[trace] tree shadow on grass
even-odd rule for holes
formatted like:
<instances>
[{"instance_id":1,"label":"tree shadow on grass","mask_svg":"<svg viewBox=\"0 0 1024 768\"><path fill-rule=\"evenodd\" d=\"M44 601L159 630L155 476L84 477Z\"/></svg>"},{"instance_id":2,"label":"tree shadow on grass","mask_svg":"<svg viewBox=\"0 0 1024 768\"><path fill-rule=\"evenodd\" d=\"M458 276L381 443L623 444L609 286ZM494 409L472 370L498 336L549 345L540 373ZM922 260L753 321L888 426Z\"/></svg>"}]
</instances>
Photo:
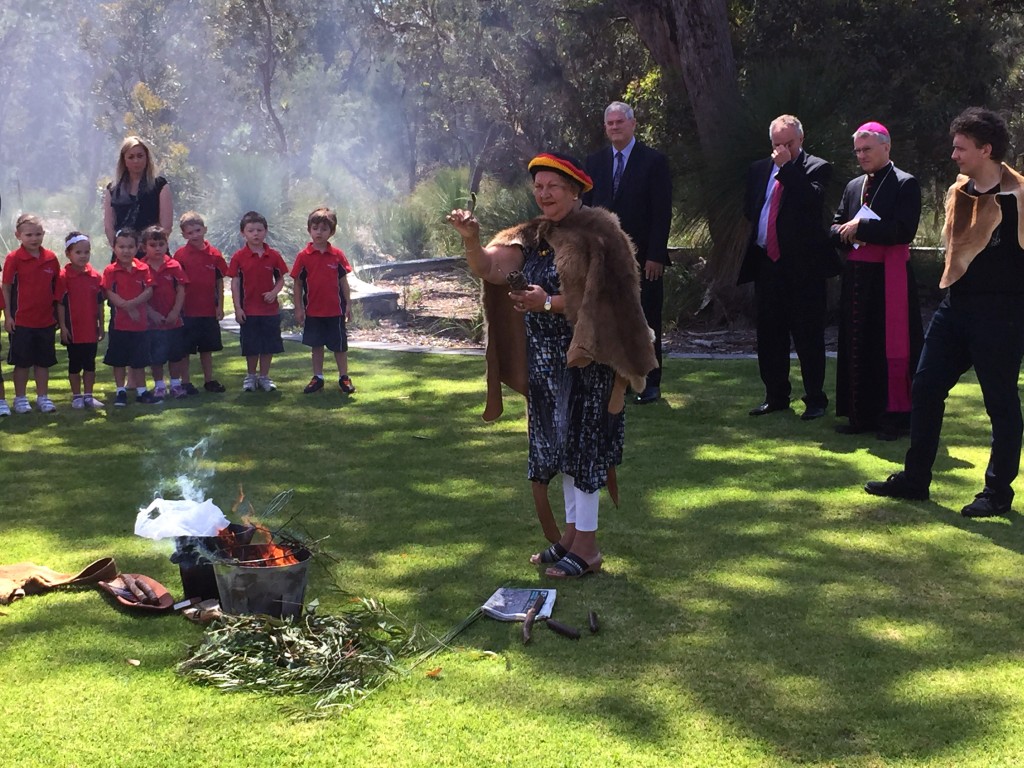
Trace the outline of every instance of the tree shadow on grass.
<instances>
[{"instance_id":1,"label":"tree shadow on grass","mask_svg":"<svg viewBox=\"0 0 1024 768\"><path fill-rule=\"evenodd\" d=\"M970 529L955 516L935 515L936 505L911 505L897 516L865 514L863 507L888 508L891 502L865 496L861 505L843 498L858 464L850 457L815 449L815 433L801 434L802 425L784 424L766 443L764 419L728 419L736 389L716 381L711 402L702 404L697 434L672 444L674 472L664 473L635 460L623 474L623 486L640 476L639 486L654 489L637 511L657 514L630 522L633 536L616 538L614 518L607 537L636 551L632 578L647 585L673 577L681 612L650 628L655 634L681 619L685 640L653 649L643 662L684 671L673 678L726 721L774 747L781 758L843 762L857 757L928 758L956 744L983 739L1016 704L979 682L973 690L937 683L952 669L982 669L1014 657L1023 647L1014 591L1005 580L995 584L977 567L976 552L922 534L937 519ZM632 424L631 458L656 456L670 436L654 419ZM1006 525L996 529L1009 542Z\"/></svg>"},{"instance_id":2,"label":"tree shadow on grass","mask_svg":"<svg viewBox=\"0 0 1024 768\"><path fill-rule=\"evenodd\" d=\"M524 673L536 677L527 695L494 684L475 691L480 706L520 706L555 723L571 717L604 722L620 737L671 754L680 732L695 731L708 715L729 735L766 745L783 760L844 762L863 757L887 760L926 759L987 737L1016 704L985 685L982 673L1024 650L1015 576L996 582L977 567L978 544L943 537L932 506L909 505L898 515L855 490L863 481L858 455L827 450L820 423L746 417L756 363L671 365L666 371L667 408L629 407L621 510L602 502L601 538L608 573L568 583L543 580L526 560L541 544L525 474L526 439L522 398L507 394L505 416L493 426L480 422L482 361L455 364L449 358L361 353L352 360L368 379L357 407L325 408L295 392L245 403L241 395L192 409L168 409L157 417L89 424L87 436L74 429L35 428L31 446L5 453L5 466L18 479L20 508L0 512L25 549L38 539L76 561L114 553L124 570L147 572L171 587L177 571L154 546L131 536L135 513L164 478L180 470L179 450L214 435L208 494L227 508L242 484L258 508L280 490L294 487L300 524L338 555L333 581L358 594L385 595L397 614L441 634L502 585L549 585L559 590L558 617L581 627L590 608L602 616L602 632L573 644L539 628ZM479 621L462 641L514 653L518 627ZM57 635L64 618L36 616L33 631L4 642L23 650L33 634ZM307 359L295 355L274 363L283 380L301 380ZM308 595L326 594L322 607L329 612L346 598L328 591L316 574ZM106 632L119 633L128 625L118 618Z\"/></svg>"}]
</instances>

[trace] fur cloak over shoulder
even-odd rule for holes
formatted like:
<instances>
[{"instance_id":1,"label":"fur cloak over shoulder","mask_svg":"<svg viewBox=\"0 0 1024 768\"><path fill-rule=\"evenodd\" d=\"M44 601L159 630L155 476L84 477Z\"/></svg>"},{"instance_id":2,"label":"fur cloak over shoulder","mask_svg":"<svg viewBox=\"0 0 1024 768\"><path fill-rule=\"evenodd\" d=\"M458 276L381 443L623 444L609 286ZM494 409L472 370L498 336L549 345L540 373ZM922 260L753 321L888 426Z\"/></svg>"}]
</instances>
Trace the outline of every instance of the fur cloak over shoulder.
<instances>
[{"instance_id":1,"label":"fur cloak over shoulder","mask_svg":"<svg viewBox=\"0 0 1024 768\"><path fill-rule=\"evenodd\" d=\"M612 367L619 379L629 383L637 393L644 388L647 373L658 366L653 347L653 333L646 323L640 303L640 277L633 244L620 227L616 215L602 208L584 208L557 222L538 218L503 231L493 238L490 245L534 246L543 239L552 247L565 305L565 314L573 328L573 335L567 355L567 366L584 367L593 361ZM523 316L512 308L507 286L484 283L484 306L487 325L487 403L483 416L488 421L498 418L502 410L500 386L502 382L521 393L526 391L527 365ZM609 404L610 411L621 410L621 405Z\"/></svg>"},{"instance_id":2,"label":"fur cloak over shoulder","mask_svg":"<svg viewBox=\"0 0 1024 768\"><path fill-rule=\"evenodd\" d=\"M1018 242L1024 249L1024 177L1004 163L1000 181L1000 191L996 194L972 195L965 191L970 178L962 174L948 190L945 203L945 221L943 235L945 246L945 267L939 286L945 289L962 277L973 260L987 245L1002 220L1002 210L996 196L1009 194L1015 198L1018 214Z\"/></svg>"}]
</instances>

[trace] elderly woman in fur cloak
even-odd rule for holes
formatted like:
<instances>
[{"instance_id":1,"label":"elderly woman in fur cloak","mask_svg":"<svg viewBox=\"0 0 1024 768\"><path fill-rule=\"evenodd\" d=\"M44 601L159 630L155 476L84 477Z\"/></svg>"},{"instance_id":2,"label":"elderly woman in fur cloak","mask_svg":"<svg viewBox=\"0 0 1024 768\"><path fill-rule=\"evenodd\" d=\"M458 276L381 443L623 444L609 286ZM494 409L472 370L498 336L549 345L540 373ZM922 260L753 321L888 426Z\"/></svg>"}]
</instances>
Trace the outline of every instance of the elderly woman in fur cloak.
<instances>
[{"instance_id":1,"label":"elderly woman in fur cloak","mask_svg":"<svg viewBox=\"0 0 1024 768\"><path fill-rule=\"evenodd\" d=\"M542 216L499 233L485 248L480 241L479 224L470 211L454 210L447 219L463 238L469 268L485 281L484 305L488 326L488 403L483 417L489 421L501 414L501 382L528 396L529 471L540 520L551 546L531 557L531 563L548 566L545 575L555 578L575 577L599 571L603 560L596 540L600 488L607 487L617 503L614 468L621 463L624 438L624 395L627 383L640 392L648 372L656 367L651 334L640 307L638 270L632 244L614 215L603 209L583 208L580 196L593 185L577 160L561 154L545 153L533 158L528 166L534 180L533 193ZM566 524L559 532L547 501L547 484L561 472Z\"/></svg>"}]
</instances>

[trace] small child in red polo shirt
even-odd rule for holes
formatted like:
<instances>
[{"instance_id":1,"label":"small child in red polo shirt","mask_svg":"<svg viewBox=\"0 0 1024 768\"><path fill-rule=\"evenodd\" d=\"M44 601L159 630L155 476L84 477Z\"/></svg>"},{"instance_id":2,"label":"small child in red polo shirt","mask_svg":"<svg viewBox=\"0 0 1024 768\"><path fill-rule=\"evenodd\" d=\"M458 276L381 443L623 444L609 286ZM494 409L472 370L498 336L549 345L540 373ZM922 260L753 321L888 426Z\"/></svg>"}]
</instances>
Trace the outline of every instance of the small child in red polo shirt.
<instances>
[{"instance_id":1,"label":"small child in red polo shirt","mask_svg":"<svg viewBox=\"0 0 1024 768\"><path fill-rule=\"evenodd\" d=\"M0 417L6 417L11 415L11 410L6 400L5 385L2 370L2 365L0 365ZM2 291L0 291L0 314L4 311L6 307L4 300Z\"/></svg>"},{"instance_id":2,"label":"small child in red polo shirt","mask_svg":"<svg viewBox=\"0 0 1024 768\"><path fill-rule=\"evenodd\" d=\"M339 375L339 386L342 392L350 395L356 391L347 371L347 343L346 322L351 320L350 287L346 276L352 269L344 253L329 242L337 230L337 217L334 211L328 208L318 208L308 216L307 229L311 238L305 249L297 254L291 273L294 283L295 321L303 325L302 343L312 348L312 378L304 390L305 395L321 391L324 386L323 368L325 347L334 353Z\"/></svg>"},{"instance_id":3,"label":"small child in red polo shirt","mask_svg":"<svg viewBox=\"0 0 1024 768\"><path fill-rule=\"evenodd\" d=\"M201 215L193 210L182 214L179 220L180 231L187 243L175 252L174 258L181 266L188 278L185 288L185 300L182 311L186 341L189 355L198 353L204 380L204 391L221 394L226 388L213 377L213 353L223 349L219 322L224 318L224 278L228 273L228 267L220 251L205 240L207 228ZM196 395L200 391L190 381L189 359L186 359L182 376L182 384L187 394Z\"/></svg>"},{"instance_id":4,"label":"small child in red polo shirt","mask_svg":"<svg viewBox=\"0 0 1024 768\"><path fill-rule=\"evenodd\" d=\"M150 359L148 342L146 304L153 292L153 280L148 265L135 258L139 247L139 235L133 230L124 229L116 231L114 245L114 262L106 267L103 273L103 286L112 309L108 335L108 344L103 363L112 367L116 386L115 407L128 406L126 387L131 386L136 388L136 403L151 404L161 402L146 387L145 369Z\"/></svg>"},{"instance_id":5,"label":"small child in red polo shirt","mask_svg":"<svg viewBox=\"0 0 1024 768\"><path fill-rule=\"evenodd\" d=\"M45 232L40 218L32 214L22 214L16 221L15 235L21 245L18 249L7 254L3 267L2 286L5 308L5 330L11 335L7 361L14 367L13 377L15 393L14 412L20 414L33 410L26 394L30 370L34 369L36 392L36 404L41 413L54 413L56 408L48 396L49 368L56 364L55 341L56 316L54 306L56 284L60 271L60 265L54 253L41 246Z\"/></svg>"},{"instance_id":6,"label":"small child in red polo shirt","mask_svg":"<svg viewBox=\"0 0 1024 768\"><path fill-rule=\"evenodd\" d=\"M104 294L101 275L90 265L91 245L88 235L73 230L65 237L65 254L69 261L61 271L56 293L61 342L66 346L68 354L68 374L72 395L72 409L103 408L105 404L94 397L97 346L104 336Z\"/></svg>"},{"instance_id":7,"label":"small child in red polo shirt","mask_svg":"<svg viewBox=\"0 0 1024 768\"><path fill-rule=\"evenodd\" d=\"M246 358L247 372L243 384L243 391L255 391L257 387L267 392L274 391L276 387L269 374L273 355L284 351L281 335L278 296L283 287L287 266L280 253L265 244L268 228L266 218L254 211L249 211L241 218L240 229L246 245L233 254L229 267L235 316L240 326L241 354Z\"/></svg>"},{"instance_id":8,"label":"small child in red polo shirt","mask_svg":"<svg viewBox=\"0 0 1024 768\"><path fill-rule=\"evenodd\" d=\"M151 369L154 380L153 396L161 400L168 395L177 399L187 397L181 378L188 356L181 313L185 298L185 285L188 279L179 263L168 256L168 239L161 227L152 226L145 229L141 236L145 259L153 279L153 291L146 308L149 325L148 337ZM169 366L171 380L169 392L164 379L164 364Z\"/></svg>"}]
</instances>

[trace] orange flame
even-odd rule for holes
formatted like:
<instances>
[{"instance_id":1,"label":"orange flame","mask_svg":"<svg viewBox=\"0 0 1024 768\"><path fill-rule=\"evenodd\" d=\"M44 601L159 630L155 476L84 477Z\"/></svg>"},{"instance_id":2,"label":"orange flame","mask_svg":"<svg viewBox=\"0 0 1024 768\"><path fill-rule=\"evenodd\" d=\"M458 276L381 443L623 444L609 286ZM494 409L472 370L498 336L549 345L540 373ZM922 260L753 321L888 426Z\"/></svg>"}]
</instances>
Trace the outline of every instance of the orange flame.
<instances>
[{"instance_id":1,"label":"orange flame","mask_svg":"<svg viewBox=\"0 0 1024 768\"><path fill-rule=\"evenodd\" d=\"M243 517L243 522L256 528L256 532L253 536L253 543L243 544L230 529L224 528L218 534L221 549L225 556L237 559L250 567L274 567L292 565L301 562L290 545L282 546L274 542L272 532L264 526Z\"/></svg>"}]
</instances>

